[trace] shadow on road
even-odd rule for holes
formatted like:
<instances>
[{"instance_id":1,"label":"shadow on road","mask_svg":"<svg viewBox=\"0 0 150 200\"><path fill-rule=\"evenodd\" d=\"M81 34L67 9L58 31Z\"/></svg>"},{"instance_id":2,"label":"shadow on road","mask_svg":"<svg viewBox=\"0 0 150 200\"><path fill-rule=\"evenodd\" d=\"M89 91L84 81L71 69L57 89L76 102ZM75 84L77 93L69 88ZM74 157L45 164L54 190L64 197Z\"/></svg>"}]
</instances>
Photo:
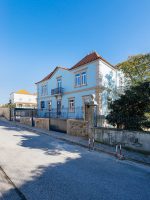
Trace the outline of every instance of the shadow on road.
<instances>
[{"instance_id":1,"label":"shadow on road","mask_svg":"<svg viewBox=\"0 0 150 200\"><path fill-rule=\"evenodd\" d=\"M32 151L28 155L31 161L37 162L36 168L32 170L30 179L26 179L18 188L25 195L27 200L101 200L99 199L107 200L116 200L120 199L124 200L128 199L133 200L145 200L149 199L150 193L150 175L148 172L134 166L126 165L120 162L116 162L115 158L110 158L94 152L89 152L83 148L73 145L68 144L62 141L54 139L46 135L38 134L29 131L23 132L25 131L11 126L3 123L2 128L11 132L15 130L12 134L14 138L17 138L17 148L24 148L24 153ZM4 195L4 199L9 200L16 200L11 197L12 190L8 190ZM42 158L46 159L46 164L40 159ZM22 174L24 174L25 169L21 168ZM32 157L36 154L36 158ZM142 190L144 185L144 191Z\"/></svg>"}]
</instances>

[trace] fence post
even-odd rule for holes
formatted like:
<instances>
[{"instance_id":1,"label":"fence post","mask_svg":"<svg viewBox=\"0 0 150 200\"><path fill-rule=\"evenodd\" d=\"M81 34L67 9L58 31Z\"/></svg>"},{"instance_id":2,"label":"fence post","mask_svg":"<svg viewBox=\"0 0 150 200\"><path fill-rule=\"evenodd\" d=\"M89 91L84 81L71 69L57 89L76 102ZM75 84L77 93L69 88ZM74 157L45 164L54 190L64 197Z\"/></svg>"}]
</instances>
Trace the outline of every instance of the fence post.
<instances>
[{"instance_id":1,"label":"fence post","mask_svg":"<svg viewBox=\"0 0 150 200\"><path fill-rule=\"evenodd\" d=\"M33 128L34 124L33 113L33 109L32 108L31 114L32 126Z\"/></svg>"},{"instance_id":2,"label":"fence post","mask_svg":"<svg viewBox=\"0 0 150 200\"><path fill-rule=\"evenodd\" d=\"M11 113L11 108L10 106L9 113L9 121L11 121L11 115L12 111Z\"/></svg>"},{"instance_id":3,"label":"fence post","mask_svg":"<svg viewBox=\"0 0 150 200\"><path fill-rule=\"evenodd\" d=\"M49 132L50 130L50 106L49 108Z\"/></svg>"},{"instance_id":4,"label":"fence post","mask_svg":"<svg viewBox=\"0 0 150 200\"><path fill-rule=\"evenodd\" d=\"M14 109L14 121L16 121L16 109Z\"/></svg>"}]
</instances>

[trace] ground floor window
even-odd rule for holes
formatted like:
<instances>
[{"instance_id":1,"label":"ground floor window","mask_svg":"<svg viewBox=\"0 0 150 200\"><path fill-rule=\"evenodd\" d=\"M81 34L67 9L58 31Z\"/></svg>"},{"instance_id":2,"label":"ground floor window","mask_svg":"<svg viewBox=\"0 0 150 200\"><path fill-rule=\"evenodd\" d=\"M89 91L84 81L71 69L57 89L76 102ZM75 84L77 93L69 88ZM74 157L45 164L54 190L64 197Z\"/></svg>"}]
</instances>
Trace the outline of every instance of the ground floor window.
<instances>
[{"instance_id":1,"label":"ground floor window","mask_svg":"<svg viewBox=\"0 0 150 200\"><path fill-rule=\"evenodd\" d=\"M45 101L41 101L41 109L44 109L45 107Z\"/></svg>"},{"instance_id":2,"label":"ground floor window","mask_svg":"<svg viewBox=\"0 0 150 200\"><path fill-rule=\"evenodd\" d=\"M51 100L47 102L48 104L48 108L50 112L52 109L52 100Z\"/></svg>"},{"instance_id":3,"label":"ground floor window","mask_svg":"<svg viewBox=\"0 0 150 200\"><path fill-rule=\"evenodd\" d=\"M75 112L75 99L74 98L70 98L69 101L69 112Z\"/></svg>"},{"instance_id":4,"label":"ground floor window","mask_svg":"<svg viewBox=\"0 0 150 200\"><path fill-rule=\"evenodd\" d=\"M113 99L108 96L107 99L107 106L108 110L112 109L110 107L112 100Z\"/></svg>"}]
</instances>

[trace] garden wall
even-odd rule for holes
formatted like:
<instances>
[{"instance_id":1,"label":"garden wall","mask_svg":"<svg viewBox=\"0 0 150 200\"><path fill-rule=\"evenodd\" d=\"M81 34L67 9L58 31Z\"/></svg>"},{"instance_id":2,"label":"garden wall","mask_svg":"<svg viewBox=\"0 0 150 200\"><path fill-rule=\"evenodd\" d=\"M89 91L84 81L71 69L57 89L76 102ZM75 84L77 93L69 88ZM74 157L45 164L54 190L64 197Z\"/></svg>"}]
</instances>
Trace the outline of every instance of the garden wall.
<instances>
[{"instance_id":1,"label":"garden wall","mask_svg":"<svg viewBox=\"0 0 150 200\"><path fill-rule=\"evenodd\" d=\"M31 117L21 117L20 119L20 123L27 125L32 126L32 122Z\"/></svg>"},{"instance_id":2,"label":"garden wall","mask_svg":"<svg viewBox=\"0 0 150 200\"><path fill-rule=\"evenodd\" d=\"M67 120L66 119L52 118L50 120L50 129L53 130L63 132L67 132Z\"/></svg>"},{"instance_id":3,"label":"garden wall","mask_svg":"<svg viewBox=\"0 0 150 200\"><path fill-rule=\"evenodd\" d=\"M150 132L135 131L119 130L115 129L101 128L95 128L95 139L100 142L111 145L114 145L118 143L121 143L126 147L136 150L140 151L144 151L150 153Z\"/></svg>"},{"instance_id":4,"label":"garden wall","mask_svg":"<svg viewBox=\"0 0 150 200\"><path fill-rule=\"evenodd\" d=\"M87 127L87 122L82 120L68 119L67 122L67 134L71 135L82 136L88 136Z\"/></svg>"},{"instance_id":5,"label":"garden wall","mask_svg":"<svg viewBox=\"0 0 150 200\"><path fill-rule=\"evenodd\" d=\"M34 119L35 123L35 127L37 128L49 130L49 119L47 118L36 118Z\"/></svg>"},{"instance_id":6,"label":"garden wall","mask_svg":"<svg viewBox=\"0 0 150 200\"><path fill-rule=\"evenodd\" d=\"M0 108L0 116L3 117L4 117L9 120L10 116L10 112L9 108Z\"/></svg>"},{"instance_id":7,"label":"garden wall","mask_svg":"<svg viewBox=\"0 0 150 200\"><path fill-rule=\"evenodd\" d=\"M67 120L55 118L51 118L50 121L50 129L52 130L64 132L67 132ZM47 118L34 118L34 121L35 127L43 129L49 130L49 119ZM31 117L21 117L20 119L20 123L27 125L32 126L32 122Z\"/></svg>"}]
</instances>

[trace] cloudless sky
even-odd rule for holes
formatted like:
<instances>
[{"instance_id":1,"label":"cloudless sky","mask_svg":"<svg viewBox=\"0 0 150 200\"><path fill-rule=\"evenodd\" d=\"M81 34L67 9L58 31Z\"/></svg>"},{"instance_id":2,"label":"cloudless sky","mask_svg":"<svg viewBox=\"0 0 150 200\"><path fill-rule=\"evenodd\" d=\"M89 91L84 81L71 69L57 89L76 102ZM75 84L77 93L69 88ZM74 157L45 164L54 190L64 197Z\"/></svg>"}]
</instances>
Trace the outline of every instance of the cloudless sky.
<instances>
[{"instance_id":1,"label":"cloudless sky","mask_svg":"<svg viewBox=\"0 0 150 200\"><path fill-rule=\"evenodd\" d=\"M9 100L9 94L20 89L25 89L31 92L36 92L36 88L34 83L40 80L54 69L55 66L60 65L66 67L71 67L83 57L92 51L96 51L107 60L114 65L126 59L130 55L150 52L150 0L0 0L0 103L7 103Z\"/></svg>"}]
</instances>

